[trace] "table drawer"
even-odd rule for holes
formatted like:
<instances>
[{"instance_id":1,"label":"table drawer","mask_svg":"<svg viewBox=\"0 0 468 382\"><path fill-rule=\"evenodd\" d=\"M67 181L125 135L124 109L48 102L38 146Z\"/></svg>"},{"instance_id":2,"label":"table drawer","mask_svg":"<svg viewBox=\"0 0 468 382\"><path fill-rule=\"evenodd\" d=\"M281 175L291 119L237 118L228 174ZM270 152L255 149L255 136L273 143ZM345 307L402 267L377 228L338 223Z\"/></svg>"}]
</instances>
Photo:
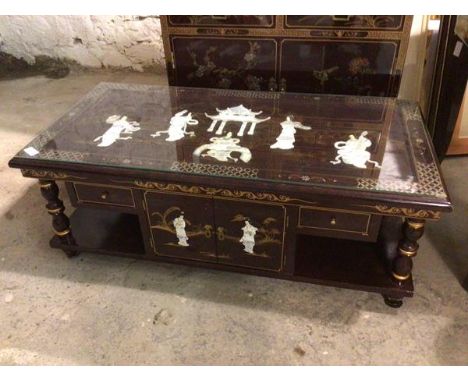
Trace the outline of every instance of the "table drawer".
<instances>
[{"instance_id":1,"label":"table drawer","mask_svg":"<svg viewBox=\"0 0 468 382\"><path fill-rule=\"evenodd\" d=\"M298 228L304 228L309 230L328 231L328 236L331 234L337 237L349 237L350 235L365 236L369 236L370 234L371 223L373 215L365 213L357 213L340 210L330 209L331 210L323 209L308 208L300 207Z\"/></svg>"},{"instance_id":2,"label":"table drawer","mask_svg":"<svg viewBox=\"0 0 468 382\"><path fill-rule=\"evenodd\" d=\"M99 185L80 183L75 183L72 184L75 191L77 203L94 203L127 207L135 207L135 204L132 191L130 188L118 187L103 185Z\"/></svg>"}]
</instances>

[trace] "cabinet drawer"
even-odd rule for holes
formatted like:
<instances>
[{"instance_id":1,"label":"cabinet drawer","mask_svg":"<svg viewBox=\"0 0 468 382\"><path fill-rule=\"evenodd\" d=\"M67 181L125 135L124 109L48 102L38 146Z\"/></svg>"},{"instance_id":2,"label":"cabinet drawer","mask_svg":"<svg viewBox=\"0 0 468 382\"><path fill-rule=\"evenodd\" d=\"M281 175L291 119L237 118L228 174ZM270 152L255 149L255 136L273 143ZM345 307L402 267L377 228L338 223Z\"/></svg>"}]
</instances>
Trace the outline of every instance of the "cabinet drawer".
<instances>
[{"instance_id":1,"label":"cabinet drawer","mask_svg":"<svg viewBox=\"0 0 468 382\"><path fill-rule=\"evenodd\" d=\"M94 203L127 207L135 207L135 204L131 188L116 187L112 186L97 185L81 183L73 183L73 187L75 191L76 197L78 203Z\"/></svg>"},{"instance_id":2,"label":"cabinet drawer","mask_svg":"<svg viewBox=\"0 0 468 382\"><path fill-rule=\"evenodd\" d=\"M310 231L316 231L317 234L325 236L344 237L351 237L355 236L360 237L373 237L378 229L373 229L376 224L378 227L378 220L372 214L348 212L349 211L308 208L300 207L298 228Z\"/></svg>"}]
</instances>

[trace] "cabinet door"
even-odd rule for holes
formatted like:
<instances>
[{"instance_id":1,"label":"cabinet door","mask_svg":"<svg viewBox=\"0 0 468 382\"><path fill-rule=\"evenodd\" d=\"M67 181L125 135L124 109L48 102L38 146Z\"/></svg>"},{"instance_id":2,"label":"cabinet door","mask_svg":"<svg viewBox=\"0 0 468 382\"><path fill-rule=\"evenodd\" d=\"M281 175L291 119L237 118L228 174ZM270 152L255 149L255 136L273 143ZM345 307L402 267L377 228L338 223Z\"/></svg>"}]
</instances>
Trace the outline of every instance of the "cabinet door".
<instances>
[{"instance_id":1,"label":"cabinet door","mask_svg":"<svg viewBox=\"0 0 468 382\"><path fill-rule=\"evenodd\" d=\"M189 196L185 196L149 191L144 194L151 234L152 245L156 254L164 256L198 260L201 261L216 262L216 247L214 234L213 213L213 202L211 198Z\"/></svg>"},{"instance_id":2,"label":"cabinet door","mask_svg":"<svg viewBox=\"0 0 468 382\"><path fill-rule=\"evenodd\" d=\"M170 85L197 87L223 88L255 90L268 90L270 82L276 78L276 65L277 45L275 39L265 38L222 38L194 36L171 36L171 42L173 57L174 81Z\"/></svg>"},{"instance_id":3,"label":"cabinet door","mask_svg":"<svg viewBox=\"0 0 468 382\"><path fill-rule=\"evenodd\" d=\"M288 92L303 92L376 96L391 96L396 75L394 69L399 49L399 41L352 41L293 39L283 39L281 47L281 64L280 77L284 79Z\"/></svg>"},{"instance_id":4,"label":"cabinet door","mask_svg":"<svg viewBox=\"0 0 468 382\"><path fill-rule=\"evenodd\" d=\"M218 263L254 268L279 271L282 266L285 220L285 208L282 206L253 202L222 200L214 200L217 244Z\"/></svg>"}]
</instances>

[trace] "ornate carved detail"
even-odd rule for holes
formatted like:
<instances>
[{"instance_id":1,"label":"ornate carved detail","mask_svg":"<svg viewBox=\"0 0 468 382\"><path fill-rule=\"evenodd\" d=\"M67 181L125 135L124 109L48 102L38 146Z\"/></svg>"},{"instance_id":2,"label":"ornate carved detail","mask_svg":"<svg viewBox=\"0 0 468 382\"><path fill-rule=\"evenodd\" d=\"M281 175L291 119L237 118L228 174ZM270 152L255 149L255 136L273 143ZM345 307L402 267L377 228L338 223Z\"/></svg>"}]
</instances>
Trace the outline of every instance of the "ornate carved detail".
<instances>
[{"instance_id":1,"label":"ornate carved detail","mask_svg":"<svg viewBox=\"0 0 468 382\"><path fill-rule=\"evenodd\" d=\"M46 170L21 169L23 176L28 177L44 178L53 179L58 179L58 180L70 178L79 178L61 172L57 172Z\"/></svg>"},{"instance_id":2,"label":"ornate carved detail","mask_svg":"<svg viewBox=\"0 0 468 382\"><path fill-rule=\"evenodd\" d=\"M242 29L242 35L248 37L276 37L280 36L296 38L313 38L314 31L306 27L278 30L274 28L248 28ZM225 28L216 26L209 29L205 28L181 27L171 27L163 31L164 36L173 35L197 36L209 34L214 36L219 35L223 36L227 34L238 34L236 30L232 28ZM374 40L402 40L405 35L403 31L384 30L368 29L354 38ZM339 37L335 34L326 33L324 30L325 34L320 37L333 41ZM411 27L411 21L407 16L406 20ZM352 34L348 34L345 37L353 38ZM316 32L321 33L321 30L316 30ZM170 40L167 36L165 40ZM337 28L343 33L344 31Z\"/></svg>"},{"instance_id":3,"label":"ornate carved detail","mask_svg":"<svg viewBox=\"0 0 468 382\"><path fill-rule=\"evenodd\" d=\"M369 32L365 31L348 31L338 30L330 31L316 30L312 30L309 34L313 37L317 36L320 37L328 37L332 38L336 37L341 38L364 38L368 36Z\"/></svg>"},{"instance_id":4,"label":"ornate carved detail","mask_svg":"<svg viewBox=\"0 0 468 382\"><path fill-rule=\"evenodd\" d=\"M441 214L439 211L425 210L416 210L412 208L391 207L384 205L371 206L378 211L384 214L396 215L400 215L415 218L426 219L424 218L433 219L439 219Z\"/></svg>"},{"instance_id":5,"label":"ornate carved detail","mask_svg":"<svg viewBox=\"0 0 468 382\"><path fill-rule=\"evenodd\" d=\"M277 195L269 193L263 193L247 191L234 190L222 189L199 186L193 186L174 184L169 184L154 182L137 180L132 183L139 187L149 189L155 189L160 191L177 192L196 194L201 194L213 196L220 196L253 200L276 202L285 203L293 201L294 199L284 195Z\"/></svg>"}]
</instances>

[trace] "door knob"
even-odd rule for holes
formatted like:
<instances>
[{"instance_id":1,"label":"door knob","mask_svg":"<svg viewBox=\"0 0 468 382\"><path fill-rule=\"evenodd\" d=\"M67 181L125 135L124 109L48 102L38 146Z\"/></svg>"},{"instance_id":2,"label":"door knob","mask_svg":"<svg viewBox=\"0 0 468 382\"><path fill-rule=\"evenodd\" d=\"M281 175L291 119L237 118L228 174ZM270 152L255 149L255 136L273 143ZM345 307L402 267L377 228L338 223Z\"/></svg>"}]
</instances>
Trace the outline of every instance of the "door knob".
<instances>
[{"instance_id":1,"label":"door knob","mask_svg":"<svg viewBox=\"0 0 468 382\"><path fill-rule=\"evenodd\" d=\"M204 228L204 234L207 239L211 238L212 234L213 227L210 225L205 225Z\"/></svg>"},{"instance_id":2,"label":"door knob","mask_svg":"<svg viewBox=\"0 0 468 382\"><path fill-rule=\"evenodd\" d=\"M224 228L222 227L217 227L216 234L217 238L219 241L223 241L225 239L225 235Z\"/></svg>"}]
</instances>

